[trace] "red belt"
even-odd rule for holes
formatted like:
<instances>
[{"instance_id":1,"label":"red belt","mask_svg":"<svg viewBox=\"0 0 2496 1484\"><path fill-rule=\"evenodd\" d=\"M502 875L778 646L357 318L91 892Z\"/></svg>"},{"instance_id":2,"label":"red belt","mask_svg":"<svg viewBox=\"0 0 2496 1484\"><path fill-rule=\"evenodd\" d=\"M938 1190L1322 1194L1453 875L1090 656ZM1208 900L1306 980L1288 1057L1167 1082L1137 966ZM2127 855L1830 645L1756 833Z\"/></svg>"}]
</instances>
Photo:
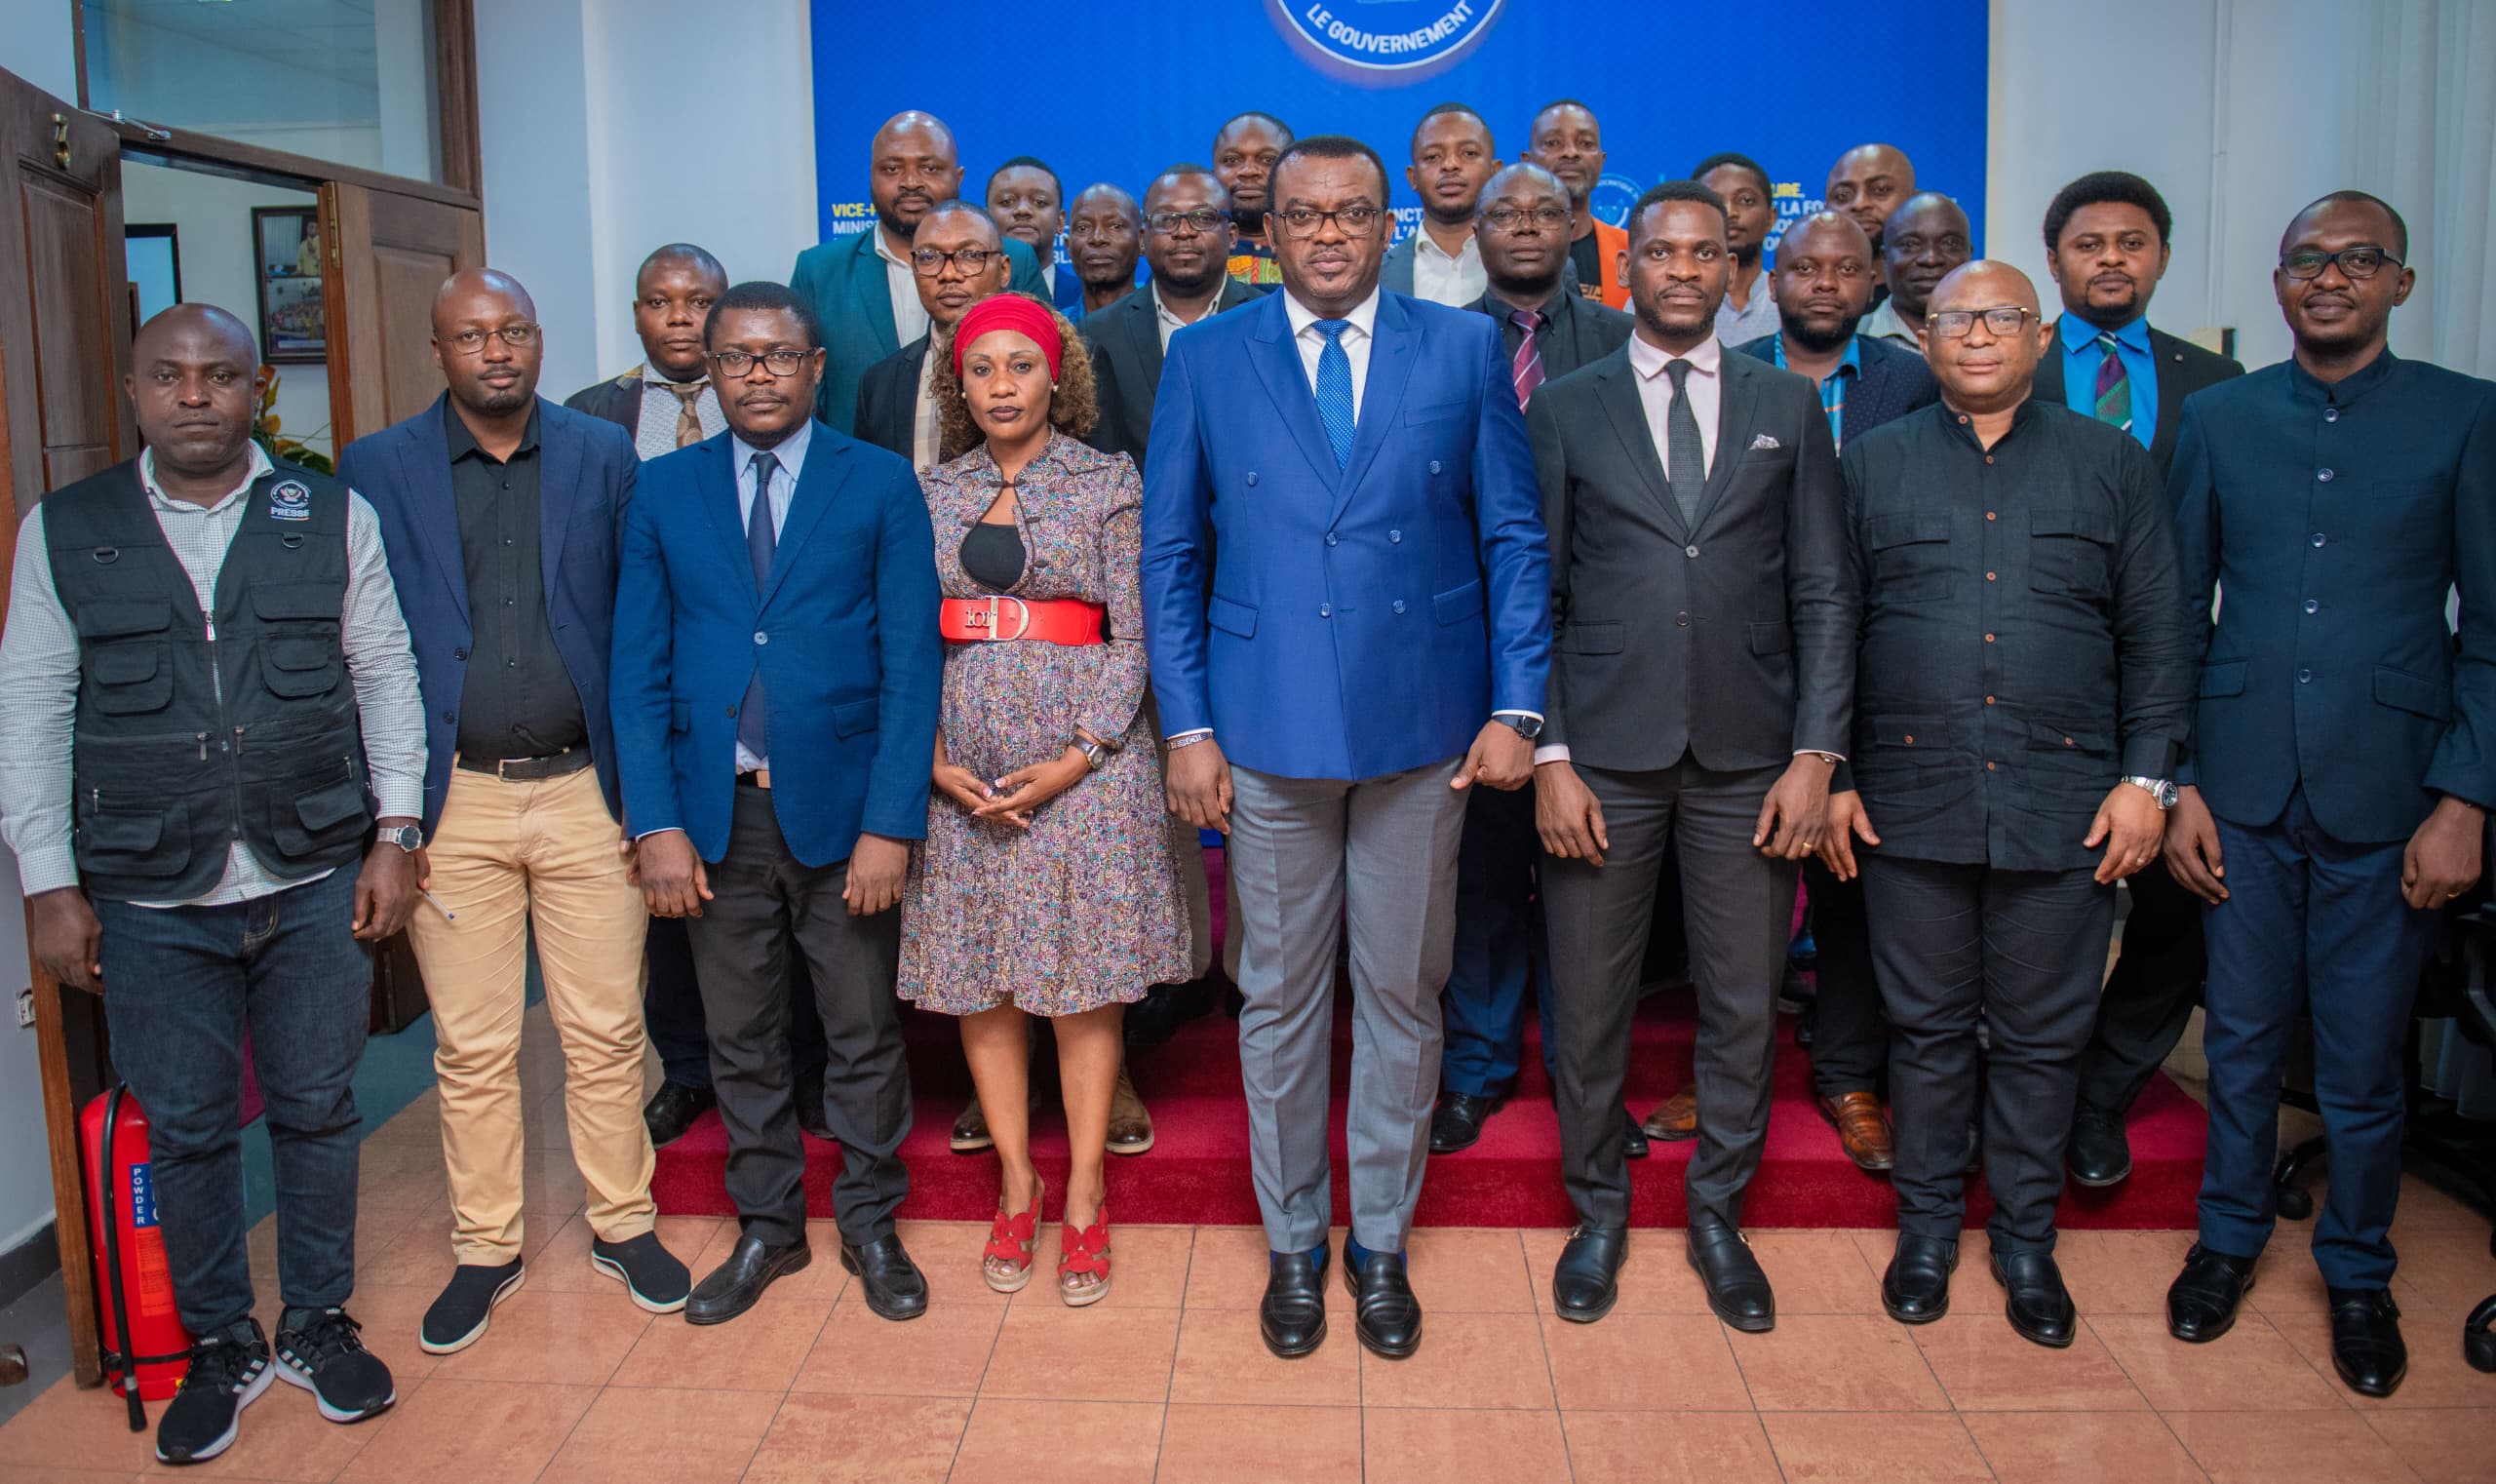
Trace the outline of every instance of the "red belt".
<instances>
[{"instance_id":1,"label":"red belt","mask_svg":"<svg viewBox=\"0 0 2496 1484\"><path fill-rule=\"evenodd\" d=\"M940 606L940 629L943 639L958 643L1027 640L1072 645L1105 644L1105 605L1073 600L1026 600L1005 596L979 599L945 599Z\"/></svg>"}]
</instances>

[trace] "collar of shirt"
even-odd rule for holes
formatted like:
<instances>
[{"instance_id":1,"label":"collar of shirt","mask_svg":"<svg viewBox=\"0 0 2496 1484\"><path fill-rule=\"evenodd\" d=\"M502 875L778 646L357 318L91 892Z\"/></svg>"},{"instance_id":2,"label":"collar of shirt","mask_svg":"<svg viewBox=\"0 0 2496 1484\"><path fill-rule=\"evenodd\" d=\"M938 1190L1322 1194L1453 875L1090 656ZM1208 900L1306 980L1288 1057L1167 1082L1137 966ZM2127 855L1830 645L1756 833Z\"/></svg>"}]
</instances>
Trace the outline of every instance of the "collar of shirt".
<instances>
[{"instance_id":1,"label":"collar of shirt","mask_svg":"<svg viewBox=\"0 0 2496 1484\"><path fill-rule=\"evenodd\" d=\"M1459 252L1450 254L1439 246L1425 226L1415 228L1416 256L1426 254L1446 263L1460 266L1478 261L1480 255L1477 238L1468 231Z\"/></svg>"},{"instance_id":2,"label":"collar of shirt","mask_svg":"<svg viewBox=\"0 0 2496 1484\"><path fill-rule=\"evenodd\" d=\"M909 272L916 272L908 258L895 253L890 249L881 229L879 222L870 224L866 230L871 237L874 253L887 265Z\"/></svg>"},{"instance_id":3,"label":"collar of shirt","mask_svg":"<svg viewBox=\"0 0 2496 1484\"><path fill-rule=\"evenodd\" d=\"M1168 332L1201 321L1219 311L1222 291L1218 285L1213 298L1195 320L1182 320L1170 308L1158 290L1157 281L1149 285L1157 319L1166 328L1163 337L1166 345Z\"/></svg>"},{"instance_id":4,"label":"collar of shirt","mask_svg":"<svg viewBox=\"0 0 2496 1484\"><path fill-rule=\"evenodd\" d=\"M1523 303L1514 301L1495 288L1486 289L1481 304L1485 311L1503 324L1508 323L1510 314L1529 309L1540 315L1542 328L1548 328L1560 317L1568 293L1566 283L1560 283L1539 302Z\"/></svg>"},{"instance_id":5,"label":"collar of shirt","mask_svg":"<svg viewBox=\"0 0 2496 1484\"><path fill-rule=\"evenodd\" d=\"M1351 326L1344 334L1347 349L1355 334L1362 339L1371 338L1382 293L1375 286L1369 295L1343 316ZM1295 338L1303 337L1321 316L1304 304L1286 289L1284 293L1286 315ZM1318 339L1322 347L1322 334Z\"/></svg>"},{"instance_id":6,"label":"collar of shirt","mask_svg":"<svg viewBox=\"0 0 2496 1484\"><path fill-rule=\"evenodd\" d=\"M1655 345L1642 335L1633 334L1628 341L1630 364L1642 380L1653 380L1662 375L1669 362L1675 359L1689 360L1695 373L1713 378L1721 372L1723 348L1718 338L1712 333L1692 349L1677 356Z\"/></svg>"},{"instance_id":7,"label":"collar of shirt","mask_svg":"<svg viewBox=\"0 0 2496 1484\"><path fill-rule=\"evenodd\" d=\"M2039 416L2040 404L2032 394L2013 410L2011 424L1991 450L1986 449L1975 434L1970 417L1944 401L1933 406L1952 436L1965 447L1980 454L1999 449L2020 436Z\"/></svg>"},{"instance_id":8,"label":"collar of shirt","mask_svg":"<svg viewBox=\"0 0 2496 1484\"><path fill-rule=\"evenodd\" d=\"M687 387L695 386L708 387L711 382L707 371L682 379L670 376L654 364L645 362L639 370L645 383L665 386Z\"/></svg>"},{"instance_id":9,"label":"collar of shirt","mask_svg":"<svg viewBox=\"0 0 2496 1484\"><path fill-rule=\"evenodd\" d=\"M137 471L143 489L153 504L162 509L214 513L219 511L250 488L256 481L273 470L273 463L255 441L248 444L248 469L233 489L211 504L202 506L192 501L177 499L165 493L155 479L152 448L143 450L137 462Z\"/></svg>"},{"instance_id":10,"label":"collar of shirt","mask_svg":"<svg viewBox=\"0 0 2496 1484\"><path fill-rule=\"evenodd\" d=\"M447 399L442 409L450 463L472 456L499 463L510 459L495 459L484 449L465 420ZM522 438L510 457L517 458L537 449L539 435L539 412L533 405Z\"/></svg>"},{"instance_id":11,"label":"collar of shirt","mask_svg":"<svg viewBox=\"0 0 2496 1484\"><path fill-rule=\"evenodd\" d=\"M2396 363L2396 355L2386 346L2371 363L2335 383L2325 382L2315 376L2291 356L2286 363L2292 395L2302 401L2318 406L2329 404L2346 408L2388 379Z\"/></svg>"},{"instance_id":12,"label":"collar of shirt","mask_svg":"<svg viewBox=\"0 0 2496 1484\"><path fill-rule=\"evenodd\" d=\"M1850 335L1838 366L1831 371L1828 380L1850 374L1859 376L1861 372L1860 334ZM1781 331L1771 339L1773 364L1781 369L1790 369L1786 354L1783 332Z\"/></svg>"},{"instance_id":13,"label":"collar of shirt","mask_svg":"<svg viewBox=\"0 0 2496 1484\"><path fill-rule=\"evenodd\" d=\"M1747 302L1736 301L1735 286L1729 273L1727 292L1722 303L1738 315L1748 314L1772 295L1773 274L1764 262L1761 272L1754 281L1751 297Z\"/></svg>"},{"instance_id":14,"label":"collar of shirt","mask_svg":"<svg viewBox=\"0 0 2496 1484\"><path fill-rule=\"evenodd\" d=\"M741 499L752 497L746 487L751 479L753 457L759 452L770 452L777 461L779 471L787 476L793 488L800 478L811 437L812 421L810 417L804 420L779 445L769 449L759 449L745 442L741 437L731 432L731 449Z\"/></svg>"},{"instance_id":15,"label":"collar of shirt","mask_svg":"<svg viewBox=\"0 0 2496 1484\"><path fill-rule=\"evenodd\" d=\"M1893 299L1884 299L1880 305L1858 325L1857 334L1896 340L1921 352L1922 342L1897 315Z\"/></svg>"},{"instance_id":16,"label":"collar of shirt","mask_svg":"<svg viewBox=\"0 0 2496 1484\"><path fill-rule=\"evenodd\" d=\"M2143 315L2121 327L2101 327L2075 313L2067 311L2057 323L2057 337L2067 355L2077 355L2085 350L2094 349L2100 334L2112 333L2120 346L2144 356L2150 353L2149 328Z\"/></svg>"}]
</instances>

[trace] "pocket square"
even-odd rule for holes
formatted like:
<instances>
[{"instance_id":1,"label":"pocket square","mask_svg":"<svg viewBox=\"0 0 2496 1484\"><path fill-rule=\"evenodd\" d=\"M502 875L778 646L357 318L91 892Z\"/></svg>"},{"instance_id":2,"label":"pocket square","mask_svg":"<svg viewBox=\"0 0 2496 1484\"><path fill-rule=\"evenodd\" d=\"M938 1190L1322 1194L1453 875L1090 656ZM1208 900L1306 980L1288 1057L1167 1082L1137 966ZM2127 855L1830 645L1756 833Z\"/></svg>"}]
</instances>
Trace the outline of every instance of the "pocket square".
<instances>
[{"instance_id":1,"label":"pocket square","mask_svg":"<svg viewBox=\"0 0 2496 1484\"><path fill-rule=\"evenodd\" d=\"M1765 433L1757 434L1749 448L1753 450L1772 450L1781 448L1780 443L1772 435Z\"/></svg>"}]
</instances>

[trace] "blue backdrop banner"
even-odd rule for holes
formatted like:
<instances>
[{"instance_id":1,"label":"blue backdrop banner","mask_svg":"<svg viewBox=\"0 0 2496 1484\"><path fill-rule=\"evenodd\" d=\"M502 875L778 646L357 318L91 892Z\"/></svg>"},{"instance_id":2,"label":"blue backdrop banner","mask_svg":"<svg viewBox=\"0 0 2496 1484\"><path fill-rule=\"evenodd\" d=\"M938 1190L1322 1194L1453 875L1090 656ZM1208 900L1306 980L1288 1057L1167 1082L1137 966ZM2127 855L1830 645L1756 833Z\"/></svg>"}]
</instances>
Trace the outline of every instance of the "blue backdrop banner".
<instances>
[{"instance_id":1,"label":"blue backdrop banner","mask_svg":"<svg viewBox=\"0 0 2496 1484\"><path fill-rule=\"evenodd\" d=\"M1502 161L1517 158L1536 111L1558 98L1581 98L1600 119L1609 158L1595 212L1618 224L1640 190L1724 149L1751 154L1771 172L1781 224L1818 208L1828 168L1845 148L1873 139L1894 143L1913 159L1920 187L1953 194L1981 227L1986 145L1987 3L1979 0L1808 0L1770 10L1667 0L1631 4L1509 0L1075 0L1066 4L863 5L856 0L812 0L814 112L821 229L826 237L863 230L875 219L866 196L870 138L885 119L910 107L930 110L954 128L966 171L962 193L977 200L997 162L1026 153L1049 162L1071 195L1097 180L1136 192L1174 161L1210 162L1214 133L1228 116L1250 108L1278 115L1300 133L1348 133L1369 141L1387 160L1400 232L1413 229L1419 204L1403 177L1414 123L1435 103L1461 99L1486 118Z\"/></svg>"}]
</instances>

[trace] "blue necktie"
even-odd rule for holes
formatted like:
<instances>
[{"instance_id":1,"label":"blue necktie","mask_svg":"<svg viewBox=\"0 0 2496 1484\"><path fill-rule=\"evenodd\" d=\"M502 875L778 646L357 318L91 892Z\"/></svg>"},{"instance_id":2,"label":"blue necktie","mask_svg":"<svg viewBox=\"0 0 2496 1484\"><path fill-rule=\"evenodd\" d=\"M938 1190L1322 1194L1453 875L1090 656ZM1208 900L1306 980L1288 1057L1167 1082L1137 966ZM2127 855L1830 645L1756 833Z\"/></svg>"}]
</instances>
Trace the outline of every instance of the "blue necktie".
<instances>
[{"instance_id":1,"label":"blue necktie","mask_svg":"<svg viewBox=\"0 0 2496 1484\"><path fill-rule=\"evenodd\" d=\"M776 549L776 531L772 514L771 484L779 464L772 453L759 450L750 461L755 475L755 495L749 516L747 546L759 599L769 576ZM766 712L759 662L739 708L737 741L758 759L767 759Z\"/></svg>"},{"instance_id":2,"label":"blue necktie","mask_svg":"<svg viewBox=\"0 0 2496 1484\"><path fill-rule=\"evenodd\" d=\"M1351 327L1348 319L1321 319L1313 321L1313 327L1327 338L1319 359L1315 386L1318 412L1340 468L1347 465L1356 428L1350 365L1341 337Z\"/></svg>"}]
</instances>

